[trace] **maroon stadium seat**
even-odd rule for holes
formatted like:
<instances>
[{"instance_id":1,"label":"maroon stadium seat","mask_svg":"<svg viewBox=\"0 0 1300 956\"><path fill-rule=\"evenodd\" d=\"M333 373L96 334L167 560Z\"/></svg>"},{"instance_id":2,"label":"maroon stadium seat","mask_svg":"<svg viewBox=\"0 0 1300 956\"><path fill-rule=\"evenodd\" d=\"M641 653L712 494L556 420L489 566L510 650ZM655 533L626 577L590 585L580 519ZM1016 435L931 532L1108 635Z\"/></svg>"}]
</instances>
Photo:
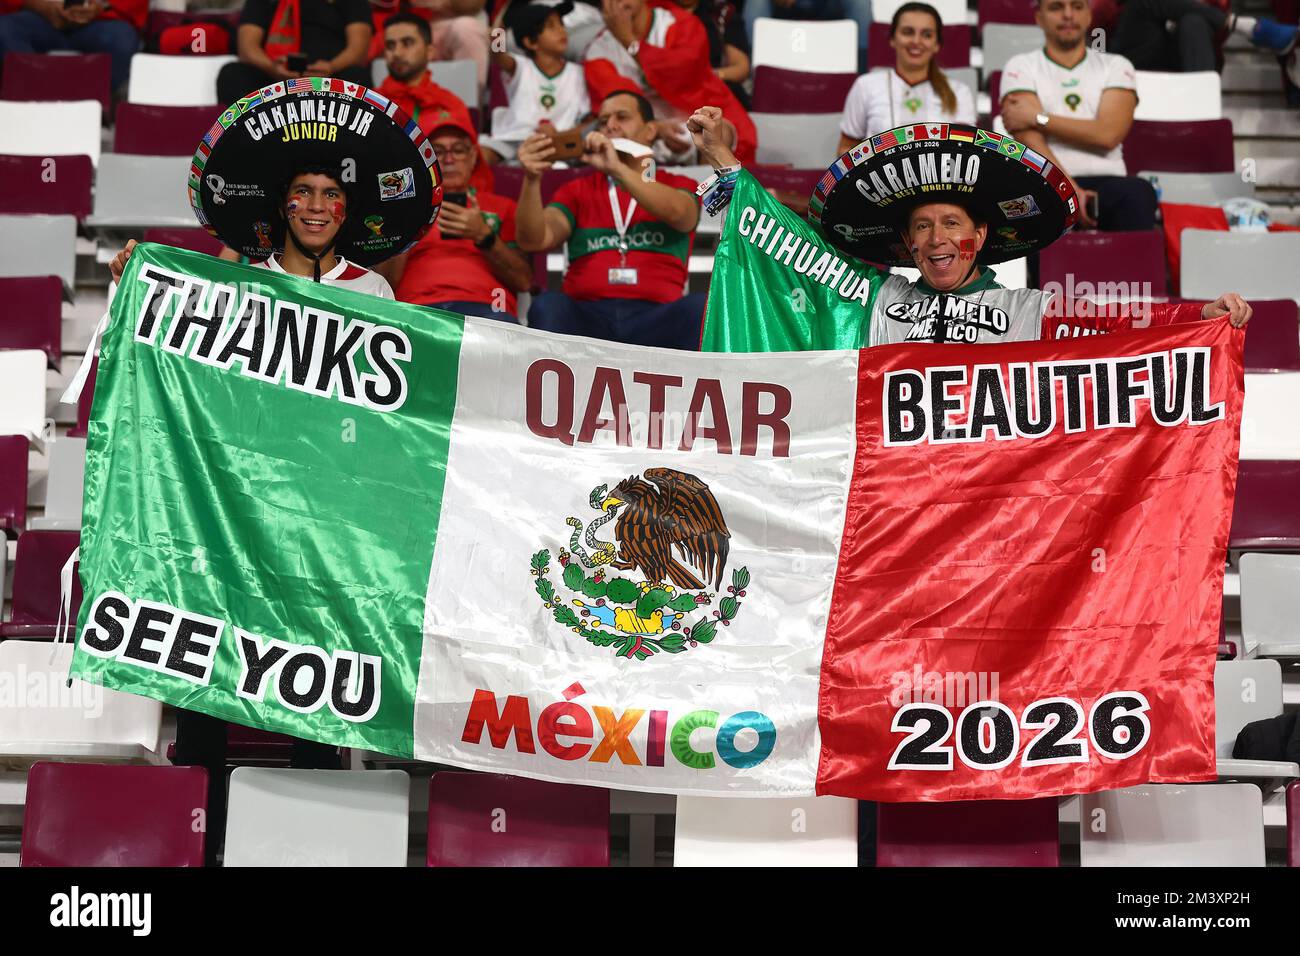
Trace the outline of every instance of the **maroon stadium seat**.
<instances>
[{"instance_id":1,"label":"maroon stadium seat","mask_svg":"<svg viewBox=\"0 0 1300 956\"><path fill-rule=\"evenodd\" d=\"M1230 172L1235 170L1232 122L1227 118L1214 120L1169 122L1135 120L1123 144L1123 154L1129 176L1145 170L1167 172Z\"/></svg>"},{"instance_id":2,"label":"maroon stadium seat","mask_svg":"<svg viewBox=\"0 0 1300 956\"><path fill-rule=\"evenodd\" d=\"M429 866L508 866L603 867L609 865L609 791L601 788L561 784L495 774L442 771L433 774L430 785L427 862ZM506 825L493 828L498 821Z\"/></svg>"},{"instance_id":3,"label":"maroon stadium seat","mask_svg":"<svg viewBox=\"0 0 1300 956\"><path fill-rule=\"evenodd\" d=\"M1048 867L1059 866L1058 805L1056 797L1027 800L996 800L938 803L879 803L877 825L877 866Z\"/></svg>"},{"instance_id":4,"label":"maroon stadium seat","mask_svg":"<svg viewBox=\"0 0 1300 956\"><path fill-rule=\"evenodd\" d=\"M1039 255L1040 289L1050 282L1056 282L1067 292L1087 282L1095 291L1100 283L1121 283L1141 289L1142 284L1149 283L1149 292L1133 293L1121 297L1127 299L1167 296L1165 244L1163 235L1158 229L1128 232L1073 232L1063 236ZM1072 297L1080 297L1077 290Z\"/></svg>"},{"instance_id":5,"label":"maroon stadium seat","mask_svg":"<svg viewBox=\"0 0 1300 956\"><path fill-rule=\"evenodd\" d=\"M37 101L99 100L105 117L110 116L111 58L107 53L64 55L9 53L4 56L3 79L0 83L0 99Z\"/></svg>"},{"instance_id":6,"label":"maroon stadium seat","mask_svg":"<svg viewBox=\"0 0 1300 956\"><path fill-rule=\"evenodd\" d=\"M810 196L817 183L825 174L825 169L797 169L790 167L755 164L749 167L750 171L765 188L790 191Z\"/></svg>"},{"instance_id":7,"label":"maroon stadium seat","mask_svg":"<svg viewBox=\"0 0 1300 956\"><path fill-rule=\"evenodd\" d=\"M1257 551L1300 551L1300 461L1241 460L1239 464L1234 510L1229 540L1229 549Z\"/></svg>"},{"instance_id":8,"label":"maroon stadium seat","mask_svg":"<svg viewBox=\"0 0 1300 956\"><path fill-rule=\"evenodd\" d=\"M78 401L78 408L77 421L74 427L69 430L68 437L83 438L87 437L86 429L90 418L97 370L97 358L92 361L91 368L84 385Z\"/></svg>"},{"instance_id":9,"label":"maroon stadium seat","mask_svg":"<svg viewBox=\"0 0 1300 956\"><path fill-rule=\"evenodd\" d=\"M1300 781L1290 783L1286 791L1287 837L1287 866L1292 867L1300 867Z\"/></svg>"},{"instance_id":10,"label":"maroon stadium seat","mask_svg":"<svg viewBox=\"0 0 1300 956\"><path fill-rule=\"evenodd\" d=\"M490 63L488 73L488 112L500 107L505 107L509 105L508 91L501 71L494 63Z\"/></svg>"},{"instance_id":11,"label":"maroon stadium seat","mask_svg":"<svg viewBox=\"0 0 1300 956\"><path fill-rule=\"evenodd\" d=\"M1000 114L1000 92L1001 70L991 72L987 79L987 83L991 104L991 116L996 116Z\"/></svg>"},{"instance_id":12,"label":"maroon stadium seat","mask_svg":"<svg viewBox=\"0 0 1300 956\"><path fill-rule=\"evenodd\" d=\"M0 349L39 349L45 352L52 367L57 367L61 357L62 284L60 278L53 276L0 278Z\"/></svg>"},{"instance_id":13,"label":"maroon stadium seat","mask_svg":"<svg viewBox=\"0 0 1300 956\"><path fill-rule=\"evenodd\" d=\"M516 201L521 191L524 171L521 167L510 167L499 164L492 166L494 181L494 191L500 195ZM549 202L555 193L565 182L591 174L591 169L585 165L570 169L550 169L542 175L541 192L543 204Z\"/></svg>"},{"instance_id":14,"label":"maroon stadium seat","mask_svg":"<svg viewBox=\"0 0 1300 956\"><path fill-rule=\"evenodd\" d=\"M0 531L20 531L24 528L27 505L29 444L27 437L20 435L0 435ZM4 547L4 535L0 533L0 547Z\"/></svg>"},{"instance_id":15,"label":"maroon stadium seat","mask_svg":"<svg viewBox=\"0 0 1300 956\"><path fill-rule=\"evenodd\" d=\"M60 605L60 576L67 559L78 546L80 533L76 531L40 531L26 530L19 536L13 575L12 615L9 621L0 623L0 639L23 638L53 638L56 634ZM70 618L74 626L81 602L82 593L79 575L74 572Z\"/></svg>"},{"instance_id":16,"label":"maroon stadium seat","mask_svg":"<svg viewBox=\"0 0 1300 956\"><path fill-rule=\"evenodd\" d=\"M0 214L23 215L39 214L70 215L83 219L92 212L93 163L88 155L34 156L0 155Z\"/></svg>"},{"instance_id":17,"label":"maroon stadium seat","mask_svg":"<svg viewBox=\"0 0 1300 956\"><path fill-rule=\"evenodd\" d=\"M114 151L118 153L164 156L193 155L197 145L212 126L221 111L220 106L163 106L123 103L118 107L114 137Z\"/></svg>"},{"instance_id":18,"label":"maroon stadium seat","mask_svg":"<svg viewBox=\"0 0 1300 956\"><path fill-rule=\"evenodd\" d=\"M755 69L752 103L752 110L761 113L783 113L804 114L816 112L842 112L849 91L858 75L854 73L811 73L761 65Z\"/></svg>"},{"instance_id":19,"label":"maroon stadium seat","mask_svg":"<svg viewBox=\"0 0 1300 956\"><path fill-rule=\"evenodd\" d=\"M153 242L217 257L223 247L221 242L203 229L196 228L157 228L145 230L142 238L144 242Z\"/></svg>"},{"instance_id":20,"label":"maroon stadium seat","mask_svg":"<svg viewBox=\"0 0 1300 956\"><path fill-rule=\"evenodd\" d=\"M1025 0L978 0L978 23L981 28L987 23L1020 24L1031 25L1035 23L1035 5Z\"/></svg>"},{"instance_id":21,"label":"maroon stadium seat","mask_svg":"<svg viewBox=\"0 0 1300 956\"><path fill-rule=\"evenodd\" d=\"M944 24L943 43L937 58L940 66L946 69L970 66L970 54L972 42L971 27L967 24ZM896 62L896 52L889 42L889 25L885 23L872 23L869 29L868 52L868 67L872 69L883 66L892 67Z\"/></svg>"},{"instance_id":22,"label":"maroon stadium seat","mask_svg":"<svg viewBox=\"0 0 1300 956\"><path fill-rule=\"evenodd\" d=\"M204 864L204 827L195 825L195 810L207 810L207 771L199 767L179 767L41 762L32 765L29 776L21 850L22 867L198 867Z\"/></svg>"},{"instance_id":23,"label":"maroon stadium seat","mask_svg":"<svg viewBox=\"0 0 1300 956\"><path fill-rule=\"evenodd\" d=\"M1288 300L1257 300L1250 303L1254 312L1247 329L1244 352L1246 370L1252 372L1300 372L1300 323L1296 301Z\"/></svg>"}]
</instances>

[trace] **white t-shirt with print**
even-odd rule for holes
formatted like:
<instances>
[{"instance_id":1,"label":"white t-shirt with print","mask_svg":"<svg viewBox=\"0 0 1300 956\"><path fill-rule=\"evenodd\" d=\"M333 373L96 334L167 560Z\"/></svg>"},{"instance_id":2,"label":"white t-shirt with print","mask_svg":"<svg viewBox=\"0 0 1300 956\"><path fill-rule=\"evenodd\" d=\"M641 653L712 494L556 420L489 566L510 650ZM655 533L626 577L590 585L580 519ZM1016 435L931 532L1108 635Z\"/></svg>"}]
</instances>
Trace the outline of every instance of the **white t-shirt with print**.
<instances>
[{"instance_id":1,"label":"white t-shirt with print","mask_svg":"<svg viewBox=\"0 0 1300 956\"><path fill-rule=\"evenodd\" d=\"M1002 97L1018 91L1032 92L1037 95L1045 113L1081 119L1095 119L1105 89L1115 88L1136 91L1135 67L1123 56L1087 49L1084 58L1073 68L1064 67L1049 58L1044 50L1018 54L1009 59L1003 70L1000 91ZM1108 151L1075 146L1053 136L1050 123L1045 132L1049 146L1067 173L1072 176L1127 176L1121 144Z\"/></svg>"},{"instance_id":2,"label":"white t-shirt with print","mask_svg":"<svg viewBox=\"0 0 1300 956\"><path fill-rule=\"evenodd\" d=\"M505 77L509 104L493 125L492 138L507 141L522 141L534 132L541 121L548 120L559 130L573 129L590 111L589 95L582 65L567 61L557 76L549 77L527 56L516 56L514 75Z\"/></svg>"},{"instance_id":3,"label":"white t-shirt with print","mask_svg":"<svg viewBox=\"0 0 1300 956\"><path fill-rule=\"evenodd\" d=\"M973 92L966 84L950 78L949 82L956 99L956 110L952 113L946 112L936 91L927 79L914 87L910 85L893 69L873 71L861 76L854 83L846 99L840 130L845 136L860 140L904 125L935 122L975 124L976 114Z\"/></svg>"}]
</instances>

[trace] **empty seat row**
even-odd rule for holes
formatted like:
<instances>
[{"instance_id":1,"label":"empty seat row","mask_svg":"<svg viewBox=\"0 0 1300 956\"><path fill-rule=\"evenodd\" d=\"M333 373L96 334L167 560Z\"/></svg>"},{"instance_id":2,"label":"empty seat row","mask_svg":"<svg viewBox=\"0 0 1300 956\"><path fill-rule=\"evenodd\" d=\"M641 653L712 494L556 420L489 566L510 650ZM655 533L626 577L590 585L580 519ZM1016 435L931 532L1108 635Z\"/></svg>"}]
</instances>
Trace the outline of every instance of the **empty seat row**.
<instances>
[{"instance_id":1,"label":"empty seat row","mask_svg":"<svg viewBox=\"0 0 1300 956\"><path fill-rule=\"evenodd\" d=\"M30 773L21 855L23 866L202 866L205 828L193 826L194 813L206 805L206 770L190 768L37 763ZM228 866L405 866L407 858L411 782L403 770L325 771L237 768L231 775L224 863ZM606 790L488 774L439 771L429 781L427 860L429 866L608 866L610 795ZM1265 855L1261 793L1248 783L1188 786L1146 786L1085 795L1080 800L1080 855L1083 866L1263 866ZM674 860L676 866L855 865L857 854L857 801L829 797L769 800L678 797ZM1060 863L1058 802L1053 799L878 805L876 848L877 866L1054 866ZM1300 792L1295 784L1288 790L1289 859L1294 863L1300 838L1294 827Z\"/></svg>"}]
</instances>

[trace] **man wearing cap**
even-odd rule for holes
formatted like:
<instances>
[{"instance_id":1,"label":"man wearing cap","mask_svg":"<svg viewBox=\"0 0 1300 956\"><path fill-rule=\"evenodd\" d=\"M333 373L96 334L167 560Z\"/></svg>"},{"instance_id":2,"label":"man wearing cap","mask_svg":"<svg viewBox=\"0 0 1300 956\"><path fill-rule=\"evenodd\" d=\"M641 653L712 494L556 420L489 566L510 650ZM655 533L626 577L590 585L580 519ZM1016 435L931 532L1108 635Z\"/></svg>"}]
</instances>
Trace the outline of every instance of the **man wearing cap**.
<instances>
[{"instance_id":1,"label":"man wearing cap","mask_svg":"<svg viewBox=\"0 0 1300 956\"><path fill-rule=\"evenodd\" d=\"M443 176L444 199L437 228L429 230L414 248L396 259L389 277L397 287L397 298L401 301L511 322L517 322L517 294L530 288L533 274L529 260L519 252L515 240L515 202L471 184L475 169L481 162L474 142L474 130L465 117L447 113L429 135Z\"/></svg>"},{"instance_id":2,"label":"man wearing cap","mask_svg":"<svg viewBox=\"0 0 1300 956\"><path fill-rule=\"evenodd\" d=\"M753 351L773 349L852 348L911 341L981 344L1042 338L1044 312L1073 315L1083 311L1068 303L1055 303L1053 290L1003 289L988 265L1027 255L1047 246L1077 219L1077 200L1067 176L1008 137L958 124L916 125L879 134L839 159L819 184L810 204L810 217L820 221L820 230L795 221L780 247L788 256L790 283L814 282L833 271L814 253L828 242L849 255L832 266L842 293L863 303L861 312L809 318L781 307L783 289L771 289L772 310L756 320L705 323L704 348L722 351ZM701 155L719 172L704 201L711 208L725 206L743 176L753 180L717 135L721 110L704 106L687 121ZM1239 328L1249 320L1251 307L1236 293L1226 293L1210 304L1119 306L1117 319L1133 318L1140 309L1152 324L1225 317ZM780 237L755 235L760 226L749 208L728 216L727 225L771 255ZM922 276L915 283L898 274L885 276L865 261L916 267ZM778 346L765 323L781 328Z\"/></svg>"},{"instance_id":3,"label":"man wearing cap","mask_svg":"<svg viewBox=\"0 0 1300 956\"><path fill-rule=\"evenodd\" d=\"M544 292L534 301L529 314L530 327L627 343L686 349L697 349L704 302L702 295L683 296L691 247L699 213L693 180L647 165L655 133L650 103L633 91L615 91L600 104L597 131L587 134L585 160L594 172L564 184L544 209L540 189L541 174L552 166L553 143L545 133L536 133L521 144L518 157L525 171L518 209L519 246L527 252L542 252L566 243L569 261L562 292Z\"/></svg>"}]
</instances>

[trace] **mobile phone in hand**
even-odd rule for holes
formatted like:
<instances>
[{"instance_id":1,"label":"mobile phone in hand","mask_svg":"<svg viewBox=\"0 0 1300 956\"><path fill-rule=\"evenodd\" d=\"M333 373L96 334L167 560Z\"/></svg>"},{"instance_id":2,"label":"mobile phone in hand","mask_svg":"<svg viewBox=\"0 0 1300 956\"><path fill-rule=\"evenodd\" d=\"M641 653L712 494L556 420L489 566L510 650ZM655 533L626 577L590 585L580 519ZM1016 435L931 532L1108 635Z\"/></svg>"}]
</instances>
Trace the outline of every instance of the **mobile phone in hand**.
<instances>
[{"instance_id":1,"label":"mobile phone in hand","mask_svg":"<svg viewBox=\"0 0 1300 956\"><path fill-rule=\"evenodd\" d=\"M466 192L443 192L443 203L450 203L464 207L468 207L468 197ZM445 239L451 239L464 238L457 236L449 236L439 228L440 236Z\"/></svg>"},{"instance_id":2,"label":"mobile phone in hand","mask_svg":"<svg viewBox=\"0 0 1300 956\"><path fill-rule=\"evenodd\" d=\"M578 159L584 155L584 139L581 128L562 131L552 129L544 130L550 139L555 151L550 158L557 161L566 161Z\"/></svg>"},{"instance_id":3,"label":"mobile phone in hand","mask_svg":"<svg viewBox=\"0 0 1300 956\"><path fill-rule=\"evenodd\" d=\"M305 53L297 52L287 54L287 69L293 72L300 73L304 73L308 66L309 60Z\"/></svg>"}]
</instances>

